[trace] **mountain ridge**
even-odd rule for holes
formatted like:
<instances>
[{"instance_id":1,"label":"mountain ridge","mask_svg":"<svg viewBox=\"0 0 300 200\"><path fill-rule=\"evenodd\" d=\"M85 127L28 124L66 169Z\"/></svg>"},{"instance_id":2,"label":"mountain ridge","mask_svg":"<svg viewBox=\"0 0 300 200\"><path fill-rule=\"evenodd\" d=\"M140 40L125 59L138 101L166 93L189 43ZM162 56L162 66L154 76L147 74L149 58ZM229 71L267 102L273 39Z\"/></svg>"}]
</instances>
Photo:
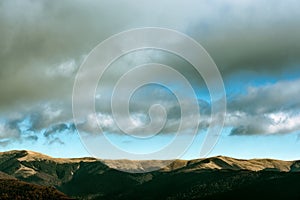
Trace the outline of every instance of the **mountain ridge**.
<instances>
[{"instance_id":1,"label":"mountain ridge","mask_svg":"<svg viewBox=\"0 0 300 200\"><path fill-rule=\"evenodd\" d=\"M8 179L12 178L29 183L49 187L53 187L72 198L81 199L200 199L223 199L224 194L227 198L237 199L249 199L258 198L255 194L264 193L263 197L269 199L270 195L276 199L281 195L282 189L287 190L282 193L291 199L300 199L300 193L298 189L300 186L300 161L285 161L269 159L238 159L222 156L190 160L174 160L173 162L160 160L141 161L123 160L104 160L92 158L55 158L36 152L24 150L14 150L0 153L0 176ZM168 165L160 169L157 167L164 162ZM148 170L158 168L155 171ZM129 170L134 173L128 173Z\"/></svg>"},{"instance_id":2,"label":"mountain ridge","mask_svg":"<svg viewBox=\"0 0 300 200\"><path fill-rule=\"evenodd\" d=\"M300 160L285 161L276 159L265 158L245 159L239 159L226 156L218 156L212 157L187 160L176 159L172 160L135 160L121 159L115 160L103 159L99 159L91 157L73 158L56 158L37 152L26 150L11 150L13 151L0 152L0 164L2 159L11 155L11 158L16 158L19 162L40 161L50 161L62 164L67 163L94 162L100 162L104 163L107 167L119 170L130 169L131 167L132 172L136 172L136 169L146 168L145 171L150 167L156 167L160 166L165 163L170 164L158 170L164 171L164 172L176 170L183 168L187 170L216 169L245 170L255 171L266 170L270 170L272 169L286 172L292 170L300 170Z\"/></svg>"}]
</instances>

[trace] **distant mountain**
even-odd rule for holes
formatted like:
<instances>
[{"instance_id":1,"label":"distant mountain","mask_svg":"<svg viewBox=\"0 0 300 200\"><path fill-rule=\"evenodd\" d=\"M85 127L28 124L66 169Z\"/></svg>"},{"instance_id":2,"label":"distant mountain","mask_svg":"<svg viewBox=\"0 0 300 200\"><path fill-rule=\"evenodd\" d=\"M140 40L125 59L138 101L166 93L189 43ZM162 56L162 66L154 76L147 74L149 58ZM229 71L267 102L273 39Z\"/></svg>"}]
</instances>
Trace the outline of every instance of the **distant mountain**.
<instances>
[{"instance_id":1,"label":"distant mountain","mask_svg":"<svg viewBox=\"0 0 300 200\"><path fill-rule=\"evenodd\" d=\"M209 158L190 160L175 160L167 166L156 171L146 173L129 173L116 170L115 168L133 172L143 170L156 169L163 161L156 160L146 161L114 160L100 160L93 158L80 158L68 159L54 158L38 153L30 151L11 151L0 153L0 176L14 178L28 183L46 186L52 186L64 193L74 198L83 199L226 199L230 198L237 199L269 198L278 199L300 199L300 161L284 161L268 159L259 159L243 160L220 156Z\"/></svg>"}]
</instances>

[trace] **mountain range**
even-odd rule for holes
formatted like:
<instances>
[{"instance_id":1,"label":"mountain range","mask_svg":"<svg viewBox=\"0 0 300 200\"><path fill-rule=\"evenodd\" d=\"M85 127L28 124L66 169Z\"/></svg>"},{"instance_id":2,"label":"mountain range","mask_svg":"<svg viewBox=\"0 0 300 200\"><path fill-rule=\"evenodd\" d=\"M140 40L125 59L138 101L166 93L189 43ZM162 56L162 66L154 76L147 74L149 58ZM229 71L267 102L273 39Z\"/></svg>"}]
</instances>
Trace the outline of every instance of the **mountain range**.
<instances>
[{"instance_id":1,"label":"mountain range","mask_svg":"<svg viewBox=\"0 0 300 200\"><path fill-rule=\"evenodd\" d=\"M270 159L254 159L246 160L220 156L191 160L175 160L165 167L158 169L159 164L168 161L156 160L143 161L121 160L101 160L93 158L55 158L35 152L23 150L17 151L0 152L0 190L4 199L16 194L12 191L23 191L26 196L34 194L30 199L41 199L41 194L49 194L48 199L166 199L252 199L256 198L277 199L300 199L300 161L285 161ZM47 191L38 195L29 191Z\"/></svg>"}]
</instances>

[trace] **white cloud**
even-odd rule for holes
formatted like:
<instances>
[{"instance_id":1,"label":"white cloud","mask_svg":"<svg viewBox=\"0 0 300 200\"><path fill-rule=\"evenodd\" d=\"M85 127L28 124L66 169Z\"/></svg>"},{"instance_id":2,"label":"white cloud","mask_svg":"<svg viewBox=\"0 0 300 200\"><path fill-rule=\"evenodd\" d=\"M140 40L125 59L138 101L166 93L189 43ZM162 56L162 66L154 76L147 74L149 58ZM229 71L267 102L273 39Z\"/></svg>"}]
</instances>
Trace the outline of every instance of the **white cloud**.
<instances>
[{"instance_id":1,"label":"white cloud","mask_svg":"<svg viewBox=\"0 0 300 200\"><path fill-rule=\"evenodd\" d=\"M266 133L269 134L284 133L288 133L292 132L296 130L300 130L300 113L296 115L288 113L278 112L280 113L272 113L266 116L269 118L273 121L272 123L267 126L267 128Z\"/></svg>"},{"instance_id":2,"label":"white cloud","mask_svg":"<svg viewBox=\"0 0 300 200\"><path fill-rule=\"evenodd\" d=\"M247 93L236 97L228 103L228 111L226 125L233 128L232 134L236 135L268 134L280 134L291 133L300 130L300 78L295 80L285 81L280 81L276 83L258 87L249 87Z\"/></svg>"}]
</instances>

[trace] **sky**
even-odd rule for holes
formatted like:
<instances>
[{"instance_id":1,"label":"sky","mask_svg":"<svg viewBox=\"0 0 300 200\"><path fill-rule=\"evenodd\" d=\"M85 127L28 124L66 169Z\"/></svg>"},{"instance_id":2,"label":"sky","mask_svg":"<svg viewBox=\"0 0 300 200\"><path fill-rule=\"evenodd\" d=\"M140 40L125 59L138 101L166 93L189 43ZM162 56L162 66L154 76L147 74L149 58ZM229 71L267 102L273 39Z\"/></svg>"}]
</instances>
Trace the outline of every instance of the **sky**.
<instances>
[{"instance_id":1,"label":"sky","mask_svg":"<svg viewBox=\"0 0 300 200\"><path fill-rule=\"evenodd\" d=\"M67 0L63 1L5 0L0 3L0 150L25 149L41 152L56 157L73 157L92 156L79 131L95 142L108 136L113 144L129 152L145 154L164 148L175 136L181 120L184 116L183 134L178 137L185 142L195 118L194 112L182 115L179 101L169 88L153 84L146 85L135 91L129 103L132 125L127 129L134 130L141 137L154 131L150 128L143 130L149 121L160 122L166 117L165 125L157 136L146 140L125 135L116 123L110 107L111 103L110 99L114 85L124 73L138 65L155 62L170 66L186 77L196 93L200 116L198 123L199 129L192 143L179 158L188 159L198 158L208 128L213 121L218 122L218 118L211 115L211 98L204 80L189 62L177 55L157 49L149 49L132 52L122 56L110 65L104 77L99 81L95 97L96 113L86 113L86 118L81 121L79 125L74 123L72 105L72 95L76 74L95 46L114 34L134 28L157 27L175 30L187 35L202 45L218 67L224 83L226 94L226 110L224 126L217 143L207 156L223 155L239 158L273 158L287 160L300 159L300 91L300 2L296 0L275 0L271 2L266 0L191 0L185 1L175 0L155 1L135 0L105 1L91 1ZM167 114L150 119L148 111L152 104L158 104L164 107ZM164 76L165 80L169 82L173 91L181 92L186 91L174 77ZM107 152L103 158L124 158L111 153L99 144L99 151ZM185 94L185 104L190 105L191 94ZM120 121L127 122L126 116L121 115ZM166 153L161 159L173 159ZM121 105L126 103L119 94ZM99 134L98 124L104 132Z\"/></svg>"}]
</instances>

